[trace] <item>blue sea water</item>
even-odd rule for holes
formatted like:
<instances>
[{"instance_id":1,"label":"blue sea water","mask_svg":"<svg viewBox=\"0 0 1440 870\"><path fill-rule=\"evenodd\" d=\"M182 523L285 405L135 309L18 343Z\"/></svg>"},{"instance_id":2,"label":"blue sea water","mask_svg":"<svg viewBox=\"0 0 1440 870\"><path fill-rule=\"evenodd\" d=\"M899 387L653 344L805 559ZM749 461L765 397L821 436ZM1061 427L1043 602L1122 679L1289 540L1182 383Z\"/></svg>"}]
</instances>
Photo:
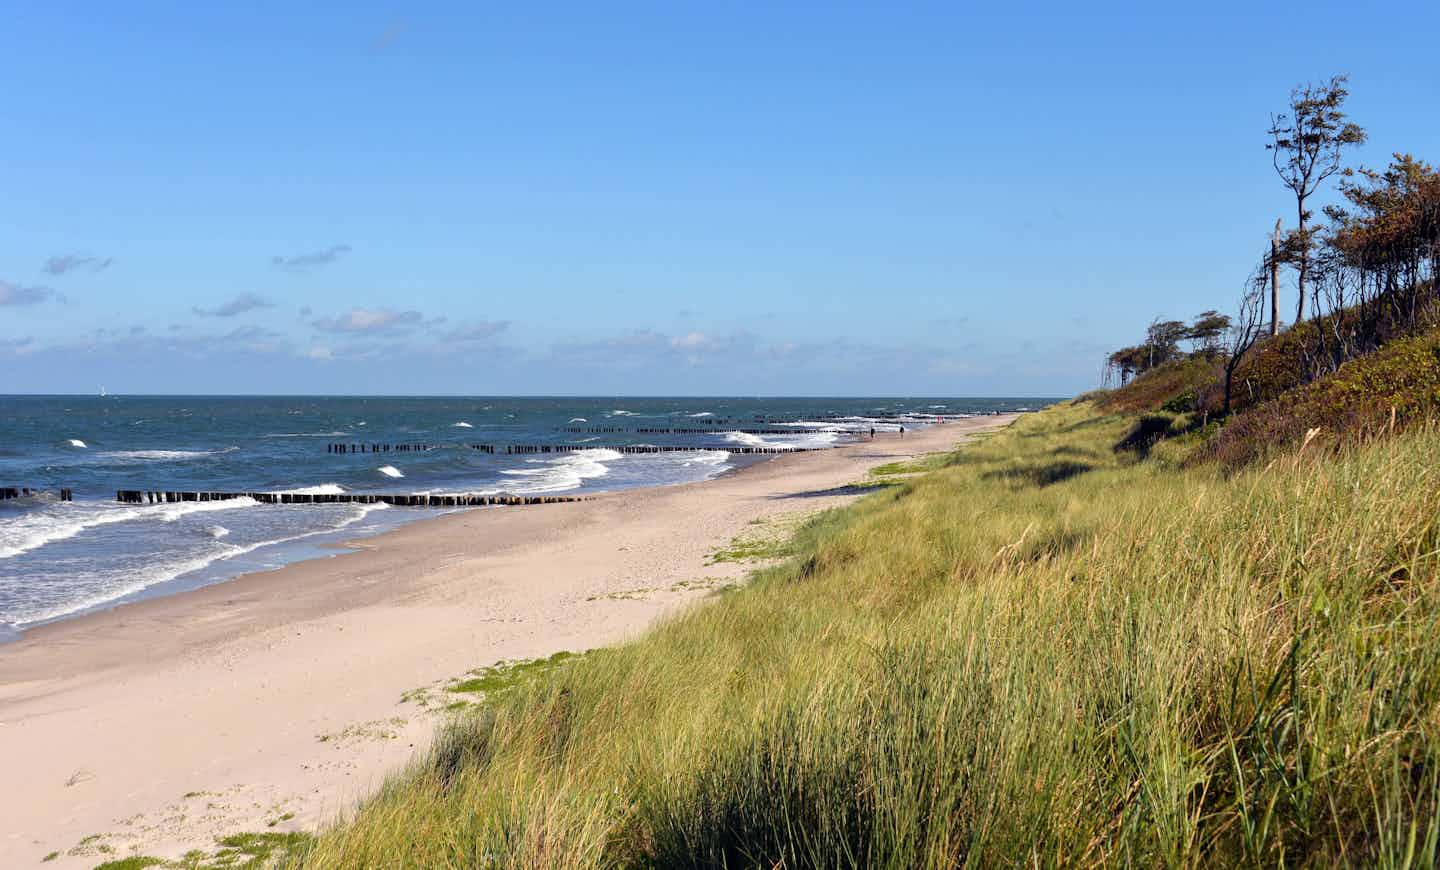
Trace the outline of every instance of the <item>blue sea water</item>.
<instances>
[{"instance_id":1,"label":"blue sea water","mask_svg":"<svg viewBox=\"0 0 1440 870\"><path fill-rule=\"evenodd\" d=\"M1040 408L1052 399L581 398L0 396L0 485L39 488L42 496L0 501L0 641L30 626L114 604L229 579L242 573L336 552L327 545L436 513L381 505L262 505L248 499L151 505L116 504L116 489L157 490L556 494L670 484L706 479L751 459L718 451L625 455L602 445L649 444L720 446L824 447L844 442L853 432L921 425L932 415L964 415ZM529 455L479 452L466 444L597 445L574 453ZM424 452L333 455L325 449L328 443L425 443ZM566 428L706 428L698 435L566 432ZM744 434L736 428L785 428L788 434ZM61 486L74 490L74 502L58 501Z\"/></svg>"}]
</instances>

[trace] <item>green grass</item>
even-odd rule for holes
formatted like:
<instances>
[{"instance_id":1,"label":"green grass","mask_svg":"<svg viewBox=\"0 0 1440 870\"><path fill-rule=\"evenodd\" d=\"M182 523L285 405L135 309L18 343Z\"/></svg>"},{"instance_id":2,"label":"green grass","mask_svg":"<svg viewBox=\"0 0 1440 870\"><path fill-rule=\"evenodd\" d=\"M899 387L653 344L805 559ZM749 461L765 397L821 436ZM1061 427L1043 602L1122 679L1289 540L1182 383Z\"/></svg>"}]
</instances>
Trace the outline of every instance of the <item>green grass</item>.
<instances>
[{"instance_id":1,"label":"green grass","mask_svg":"<svg viewBox=\"0 0 1440 870\"><path fill-rule=\"evenodd\" d=\"M303 854L312 842L311 835L300 832L278 832L250 833L246 832L216 839L216 849L212 851L193 850L181 858L173 861L151 856L135 855L97 865L96 870L142 870L156 866L167 870L262 870L284 866Z\"/></svg>"},{"instance_id":2,"label":"green grass","mask_svg":"<svg viewBox=\"0 0 1440 870\"><path fill-rule=\"evenodd\" d=\"M577 658L577 654L562 650L546 658L500 662L495 665L474 669L464 678L453 682L446 686L447 692L477 695L495 702L505 695L539 680L567 662Z\"/></svg>"},{"instance_id":3,"label":"green grass","mask_svg":"<svg viewBox=\"0 0 1440 870\"><path fill-rule=\"evenodd\" d=\"M761 569L746 586L670 620L631 644L594 651L457 717L426 757L293 860L306 867L459 866L570 867L914 867L1082 864L1252 866L1433 866L1440 834L1440 432L1427 427L1326 457L1303 453L1227 476L1213 467L1181 468L1114 448L1135 421L1070 404L1023 418L1006 432L952 454L940 467L799 526L781 563Z\"/></svg>"},{"instance_id":4,"label":"green grass","mask_svg":"<svg viewBox=\"0 0 1440 870\"><path fill-rule=\"evenodd\" d=\"M95 870L141 870L152 867L163 866L166 862L162 859L150 856L133 856L121 859L108 861L96 866Z\"/></svg>"},{"instance_id":5,"label":"green grass","mask_svg":"<svg viewBox=\"0 0 1440 870\"><path fill-rule=\"evenodd\" d=\"M751 520L749 530L734 537L729 544L710 553L707 560L707 565L772 561L793 554L794 532L818 515L801 512Z\"/></svg>"}]
</instances>

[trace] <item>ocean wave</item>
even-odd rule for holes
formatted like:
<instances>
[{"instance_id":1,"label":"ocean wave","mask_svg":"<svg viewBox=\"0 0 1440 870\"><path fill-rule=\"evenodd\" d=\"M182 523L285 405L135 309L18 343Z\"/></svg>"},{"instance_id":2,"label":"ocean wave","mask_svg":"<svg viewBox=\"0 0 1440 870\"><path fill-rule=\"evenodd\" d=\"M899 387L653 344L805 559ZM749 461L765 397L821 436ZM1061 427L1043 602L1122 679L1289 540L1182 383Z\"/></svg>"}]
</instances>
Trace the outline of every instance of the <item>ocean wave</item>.
<instances>
[{"instance_id":1,"label":"ocean wave","mask_svg":"<svg viewBox=\"0 0 1440 870\"><path fill-rule=\"evenodd\" d=\"M847 417L838 422L802 421L778 423L774 425L820 432L845 433L853 434L867 432L872 428L879 432L893 432L898 430L898 424L880 422L874 418L864 417Z\"/></svg>"},{"instance_id":2,"label":"ocean wave","mask_svg":"<svg viewBox=\"0 0 1440 870\"><path fill-rule=\"evenodd\" d=\"M394 466L388 465L377 468L377 472L391 478L402 478L406 475Z\"/></svg>"},{"instance_id":3,"label":"ocean wave","mask_svg":"<svg viewBox=\"0 0 1440 870\"><path fill-rule=\"evenodd\" d=\"M528 461L544 467L532 469L512 469L501 471L506 475L526 478L527 482L516 486L514 491L524 493L543 493L570 490L582 486L585 480L609 475L610 469L603 463L623 458L623 454L614 450L603 448L592 448L569 453L553 459L533 459Z\"/></svg>"},{"instance_id":4,"label":"ocean wave","mask_svg":"<svg viewBox=\"0 0 1440 870\"><path fill-rule=\"evenodd\" d=\"M574 417L567 422L572 423L584 423L589 421L585 418L579 417Z\"/></svg>"},{"instance_id":5,"label":"ocean wave","mask_svg":"<svg viewBox=\"0 0 1440 870\"><path fill-rule=\"evenodd\" d=\"M260 436L264 438L286 438L309 437L342 437L350 433L342 431L332 431L328 432L279 433L268 433Z\"/></svg>"},{"instance_id":6,"label":"ocean wave","mask_svg":"<svg viewBox=\"0 0 1440 870\"><path fill-rule=\"evenodd\" d=\"M169 450L161 449L108 451L97 455L101 458L138 461L181 461L195 459L218 454L232 452L239 447L232 447L221 450Z\"/></svg>"},{"instance_id":7,"label":"ocean wave","mask_svg":"<svg viewBox=\"0 0 1440 870\"><path fill-rule=\"evenodd\" d=\"M354 505L352 514L334 525L297 534L240 545L223 543L218 539L224 535L214 535L214 548L197 555L188 556L157 566L139 576L132 576L119 584L35 611L6 615L7 621L20 628L75 614L111 603L209 566L263 548L336 532L358 522L374 511L386 509L388 505L378 503L370 505ZM215 503L183 503L191 507L241 502L253 505L258 504L251 499L238 499L227 502ZM179 507L183 505L167 505L163 507Z\"/></svg>"},{"instance_id":8,"label":"ocean wave","mask_svg":"<svg viewBox=\"0 0 1440 870\"><path fill-rule=\"evenodd\" d=\"M452 424L452 428L473 428L473 425L467 422L462 421Z\"/></svg>"},{"instance_id":9,"label":"ocean wave","mask_svg":"<svg viewBox=\"0 0 1440 870\"><path fill-rule=\"evenodd\" d=\"M173 522L192 513L232 509L256 505L256 501L247 497L213 502L189 502L129 507L91 506L74 503L59 503L0 522L0 559L14 557L58 541L69 539L89 529L121 522L148 521Z\"/></svg>"},{"instance_id":10,"label":"ocean wave","mask_svg":"<svg viewBox=\"0 0 1440 870\"><path fill-rule=\"evenodd\" d=\"M86 448L88 445L83 440L77 439L68 439L68 445L78 448Z\"/></svg>"},{"instance_id":11,"label":"ocean wave","mask_svg":"<svg viewBox=\"0 0 1440 870\"><path fill-rule=\"evenodd\" d=\"M312 486L291 489L275 490L270 491L275 494L330 495L346 494L347 490L342 486L335 483L326 483Z\"/></svg>"},{"instance_id":12,"label":"ocean wave","mask_svg":"<svg viewBox=\"0 0 1440 870\"><path fill-rule=\"evenodd\" d=\"M694 418L700 418L711 417L715 415L711 412L707 411L688 415L689 417Z\"/></svg>"},{"instance_id":13,"label":"ocean wave","mask_svg":"<svg viewBox=\"0 0 1440 870\"><path fill-rule=\"evenodd\" d=\"M810 431L798 432L794 435L762 436L743 432L733 431L724 433L724 438L728 442L745 446L785 449L816 448L833 446L838 439L840 433L833 431Z\"/></svg>"},{"instance_id":14,"label":"ocean wave","mask_svg":"<svg viewBox=\"0 0 1440 870\"><path fill-rule=\"evenodd\" d=\"M227 536L231 533L229 529L222 525L217 524L207 528L207 533L213 538L218 539Z\"/></svg>"}]
</instances>

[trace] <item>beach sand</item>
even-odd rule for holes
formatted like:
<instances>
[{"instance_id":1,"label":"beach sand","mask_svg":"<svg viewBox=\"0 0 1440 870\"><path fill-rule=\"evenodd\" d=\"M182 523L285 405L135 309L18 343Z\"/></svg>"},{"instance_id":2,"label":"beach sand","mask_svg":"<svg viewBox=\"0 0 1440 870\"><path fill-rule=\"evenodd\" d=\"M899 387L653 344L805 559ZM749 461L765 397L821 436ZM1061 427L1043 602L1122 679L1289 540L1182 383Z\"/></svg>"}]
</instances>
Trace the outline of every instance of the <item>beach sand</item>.
<instances>
[{"instance_id":1,"label":"beach sand","mask_svg":"<svg viewBox=\"0 0 1440 870\"><path fill-rule=\"evenodd\" d=\"M1014 416L974 418L828 451L783 456L701 483L611 493L586 503L472 510L420 521L349 545L353 551L162 598L147 600L33 629L0 651L0 868L32 866L59 851L44 867L83 867L135 853L175 858L190 848L211 849L217 836L243 831L313 830L348 810L423 749L442 717L401 695L423 687L436 691L471 668L616 643L708 593L703 586L740 579L754 565L709 562L708 556L758 521L788 519L850 501L869 467L951 447L972 432L1007 424Z\"/></svg>"}]
</instances>

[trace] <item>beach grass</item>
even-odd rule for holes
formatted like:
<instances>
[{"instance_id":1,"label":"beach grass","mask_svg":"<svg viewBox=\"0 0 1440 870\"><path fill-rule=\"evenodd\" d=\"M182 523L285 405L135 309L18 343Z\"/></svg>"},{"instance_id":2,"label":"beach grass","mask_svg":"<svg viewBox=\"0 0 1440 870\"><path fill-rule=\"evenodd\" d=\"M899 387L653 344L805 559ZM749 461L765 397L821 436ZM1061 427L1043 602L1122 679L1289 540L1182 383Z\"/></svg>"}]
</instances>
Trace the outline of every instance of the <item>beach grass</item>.
<instances>
[{"instance_id":1,"label":"beach grass","mask_svg":"<svg viewBox=\"0 0 1440 870\"><path fill-rule=\"evenodd\" d=\"M794 530L780 563L761 568L745 586L671 619L632 643L588 653L454 719L427 756L365 803L353 819L323 832L292 859L304 867L459 866L532 867L912 867L1087 864L1263 866L1296 865L1433 866L1440 834L1440 581L1440 431L1423 427L1386 440L1325 453L1294 452L1237 473L1154 460L1116 447L1135 420L1070 402L1021 421L843 509L821 513Z\"/></svg>"}]
</instances>

